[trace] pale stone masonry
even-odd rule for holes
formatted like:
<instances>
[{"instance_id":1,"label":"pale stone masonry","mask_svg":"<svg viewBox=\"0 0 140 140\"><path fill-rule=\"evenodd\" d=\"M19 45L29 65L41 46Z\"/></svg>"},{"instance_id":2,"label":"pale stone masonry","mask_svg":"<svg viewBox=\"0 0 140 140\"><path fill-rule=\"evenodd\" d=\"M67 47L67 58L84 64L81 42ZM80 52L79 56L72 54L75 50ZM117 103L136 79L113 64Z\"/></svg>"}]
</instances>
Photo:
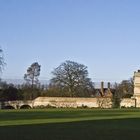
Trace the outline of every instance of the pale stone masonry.
<instances>
[{"instance_id":1,"label":"pale stone masonry","mask_svg":"<svg viewBox=\"0 0 140 140\"><path fill-rule=\"evenodd\" d=\"M101 98L103 97L93 98L79 98L63 97L39 97L34 100L30 101L11 101L5 102L5 107L8 106L6 107L10 106L16 109L19 109L23 107L24 106L28 106L30 108L44 108L48 107L65 108L81 108L79 107L86 108L111 108L112 106L112 102L111 98L107 97Z\"/></svg>"},{"instance_id":2,"label":"pale stone masonry","mask_svg":"<svg viewBox=\"0 0 140 140\"><path fill-rule=\"evenodd\" d=\"M125 98L121 100L120 105L121 108L126 107L126 108L129 107L127 108L132 107L136 107L136 102L135 98Z\"/></svg>"},{"instance_id":3,"label":"pale stone masonry","mask_svg":"<svg viewBox=\"0 0 140 140\"><path fill-rule=\"evenodd\" d=\"M134 93L133 97L135 100L135 107L140 107L140 70L138 70L138 71L134 73Z\"/></svg>"},{"instance_id":4,"label":"pale stone masonry","mask_svg":"<svg viewBox=\"0 0 140 140\"><path fill-rule=\"evenodd\" d=\"M135 72L134 75L134 97L137 97L135 98L140 97L140 70L137 71L139 72Z\"/></svg>"},{"instance_id":5,"label":"pale stone masonry","mask_svg":"<svg viewBox=\"0 0 140 140\"><path fill-rule=\"evenodd\" d=\"M58 107L67 108L74 108L81 107L96 108L110 108L112 107L112 103L111 98L103 97L105 98L78 98L62 97L39 97L34 100L34 105L32 106L36 107L45 106L43 107L48 106L50 106L60 108Z\"/></svg>"}]
</instances>

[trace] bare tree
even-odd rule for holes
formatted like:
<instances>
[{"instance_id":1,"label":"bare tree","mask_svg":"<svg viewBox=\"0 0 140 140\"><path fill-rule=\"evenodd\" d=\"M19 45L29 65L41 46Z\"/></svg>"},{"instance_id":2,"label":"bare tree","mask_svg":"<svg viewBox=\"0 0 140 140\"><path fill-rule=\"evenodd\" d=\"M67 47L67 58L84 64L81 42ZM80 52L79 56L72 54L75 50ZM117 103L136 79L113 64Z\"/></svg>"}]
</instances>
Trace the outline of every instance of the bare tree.
<instances>
[{"instance_id":1,"label":"bare tree","mask_svg":"<svg viewBox=\"0 0 140 140\"><path fill-rule=\"evenodd\" d=\"M90 78L88 78L88 74L87 67L82 64L80 64L76 62L71 61L67 60L69 61L66 61L59 66L52 72L53 76L52 80L51 78L51 83L61 87L71 96L76 96L83 93L83 97L86 92L86 95L89 91L89 89L93 88L93 83L92 83Z\"/></svg>"},{"instance_id":2,"label":"bare tree","mask_svg":"<svg viewBox=\"0 0 140 140\"><path fill-rule=\"evenodd\" d=\"M119 107L120 107L120 103L122 98L131 98L133 96L134 92L133 89L134 91L134 83L133 78L128 79L130 80L124 80L120 83L115 83L113 89L114 87L113 96L113 107L116 107L114 108Z\"/></svg>"},{"instance_id":3,"label":"bare tree","mask_svg":"<svg viewBox=\"0 0 140 140\"><path fill-rule=\"evenodd\" d=\"M133 92L134 88L134 82L132 78L128 79L130 80L124 80L120 83L119 84L115 84L115 87L114 85L116 95L117 95L121 98L127 98L128 97L129 98L133 95L134 91Z\"/></svg>"}]
</instances>

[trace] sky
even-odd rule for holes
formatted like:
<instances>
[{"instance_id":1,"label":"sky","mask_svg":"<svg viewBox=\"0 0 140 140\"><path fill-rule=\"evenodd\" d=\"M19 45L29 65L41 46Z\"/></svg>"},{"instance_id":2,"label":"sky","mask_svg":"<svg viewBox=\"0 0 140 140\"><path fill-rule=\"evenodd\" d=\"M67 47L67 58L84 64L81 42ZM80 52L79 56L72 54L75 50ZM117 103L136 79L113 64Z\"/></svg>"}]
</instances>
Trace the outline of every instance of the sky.
<instances>
[{"instance_id":1,"label":"sky","mask_svg":"<svg viewBox=\"0 0 140 140\"><path fill-rule=\"evenodd\" d=\"M49 80L52 76L51 72L63 62L67 60L75 61L88 67L89 76L94 82L105 81L117 82L132 77L134 72L140 69L140 0L0 0L0 46L2 47L5 61L7 64L1 76L4 79L22 79L28 67L34 62L38 62L41 66L41 70L40 79Z\"/></svg>"}]
</instances>

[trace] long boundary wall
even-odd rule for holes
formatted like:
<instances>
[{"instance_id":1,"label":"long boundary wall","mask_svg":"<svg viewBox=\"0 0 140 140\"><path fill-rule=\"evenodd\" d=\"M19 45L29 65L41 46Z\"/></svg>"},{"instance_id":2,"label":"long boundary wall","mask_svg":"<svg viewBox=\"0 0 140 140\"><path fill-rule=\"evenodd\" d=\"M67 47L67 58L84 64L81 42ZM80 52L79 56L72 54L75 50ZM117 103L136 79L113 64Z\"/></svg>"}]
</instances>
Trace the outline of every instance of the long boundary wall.
<instances>
[{"instance_id":1,"label":"long boundary wall","mask_svg":"<svg viewBox=\"0 0 140 140\"><path fill-rule=\"evenodd\" d=\"M59 107L76 108L81 107L96 108L111 108L112 106L112 102L111 98L75 98L59 97L39 97L35 99L33 103L33 107L50 106L59 108Z\"/></svg>"}]
</instances>

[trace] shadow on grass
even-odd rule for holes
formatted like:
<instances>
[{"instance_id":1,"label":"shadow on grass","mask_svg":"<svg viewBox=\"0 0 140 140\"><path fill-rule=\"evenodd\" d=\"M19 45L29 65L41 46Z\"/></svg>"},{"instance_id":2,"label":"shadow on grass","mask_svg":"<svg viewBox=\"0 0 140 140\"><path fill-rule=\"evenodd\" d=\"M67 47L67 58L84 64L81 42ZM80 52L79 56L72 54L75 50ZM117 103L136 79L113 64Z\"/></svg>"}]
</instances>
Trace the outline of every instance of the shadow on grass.
<instances>
[{"instance_id":1,"label":"shadow on grass","mask_svg":"<svg viewBox=\"0 0 140 140\"><path fill-rule=\"evenodd\" d=\"M124 119L104 120L98 120L86 121L76 122L62 123L42 124L31 125L11 126L1 126L0 129L0 140L131 140L139 137L140 129L140 119L134 118L130 119Z\"/></svg>"},{"instance_id":2,"label":"shadow on grass","mask_svg":"<svg viewBox=\"0 0 140 140\"><path fill-rule=\"evenodd\" d=\"M10 111L0 112L0 121L4 121L19 120L30 120L32 121L34 119L67 119L84 118L91 117L91 116L95 118L102 117L107 117L126 116L127 114L128 113L130 117L130 114L132 113L127 112L123 112L120 110L108 110L110 111L104 110L83 110L85 109L79 110L61 110L56 109L48 111L44 111L46 110L41 111L37 111L31 110L30 112L28 109L26 113L26 110L14 111Z\"/></svg>"}]
</instances>

